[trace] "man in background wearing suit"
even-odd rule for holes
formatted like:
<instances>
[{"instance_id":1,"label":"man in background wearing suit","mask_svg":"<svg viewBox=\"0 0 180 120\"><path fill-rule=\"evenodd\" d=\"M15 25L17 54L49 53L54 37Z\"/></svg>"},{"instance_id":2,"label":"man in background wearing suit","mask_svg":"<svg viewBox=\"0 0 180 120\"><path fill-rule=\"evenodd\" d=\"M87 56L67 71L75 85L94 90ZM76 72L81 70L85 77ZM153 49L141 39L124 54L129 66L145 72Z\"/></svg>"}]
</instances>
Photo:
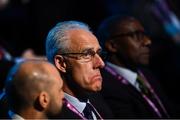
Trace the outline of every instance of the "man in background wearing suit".
<instances>
[{"instance_id":1,"label":"man in background wearing suit","mask_svg":"<svg viewBox=\"0 0 180 120\"><path fill-rule=\"evenodd\" d=\"M116 118L168 118L169 116L164 98L161 93L157 82L152 77L149 72L142 67L149 64L149 60L150 52L149 46L151 45L151 41L145 33L145 31L143 27L138 20L132 17L124 17L116 15L118 16L113 16L103 21L98 30L97 34L102 44L101 44L107 52L108 56L105 67L102 71L103 81L102 95L103 95L106 101L111 108Z\"/></svg>"}]
</instances>

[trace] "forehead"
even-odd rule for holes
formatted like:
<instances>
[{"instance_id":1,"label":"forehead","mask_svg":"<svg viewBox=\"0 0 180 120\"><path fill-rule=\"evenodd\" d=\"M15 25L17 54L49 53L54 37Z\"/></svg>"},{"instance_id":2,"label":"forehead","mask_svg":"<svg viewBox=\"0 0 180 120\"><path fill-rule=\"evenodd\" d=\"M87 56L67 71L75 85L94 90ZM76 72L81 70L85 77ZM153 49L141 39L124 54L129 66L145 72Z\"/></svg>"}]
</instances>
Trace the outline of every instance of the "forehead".
<instances>
[{"instance_id":1,"label":"forehead","mask_svg":"<svg viewBox=\"0 0 180 120\"><path fill-rule=\"evenodd\" d=\"M92 49L96 50L100 48L100 47L99 43L97 39L91 32L81 29L74 29L69 31L70 41L70 49L74 51L80 51L91 48Z\"/></svg>"},{"instance_id":2,"label":"forehead","mask_svg":"<svg viewBox=\"0 0 180 120\"><path fill-rule=\"evenodd\" d=\"M132 32L137 31L144 31L144 29L142 25L141 26L140 22L134 19L126 19L128 20L124 20L118 23L117 25L117 29L116 30L122 33Z\"/></svg>"}]
</instances>

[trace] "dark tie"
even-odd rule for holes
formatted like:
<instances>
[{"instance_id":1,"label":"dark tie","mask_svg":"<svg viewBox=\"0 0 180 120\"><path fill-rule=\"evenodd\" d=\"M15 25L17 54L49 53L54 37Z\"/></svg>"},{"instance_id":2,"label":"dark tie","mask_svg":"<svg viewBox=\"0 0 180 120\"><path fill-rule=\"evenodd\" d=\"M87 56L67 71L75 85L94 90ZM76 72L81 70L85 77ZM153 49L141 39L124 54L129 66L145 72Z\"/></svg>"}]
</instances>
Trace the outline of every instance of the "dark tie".
<instances>
[{"instance_id":1,"label":"dark tie","mask_svg":"<svg viewBox=\"0 0 180 120\"><path fill-rule=\"evenodd\" d=\"M92 113L93 109L91 105L88 103L86 103L86 106L84 110L83 111L84 116L88 119L93 119Z\"/></svg>"},{"instance_id":2,"label":"dark tie","mask_svg":"<svg viewBox=\"0 0 180 120\"><path fill-rule=\"evenodd\" d=\"M153 97L150 95L152 95L149 89L145 83L145 82L142 76L138 75L137 79L138 85L139 83L139 87L141 91L141 92L149 97Z\"/></svg>"},{"instance_id":3,"label":"dark tie","mask_svg":"<svg viewBox=\"0 0 180 120\"><path fill-rule=\"evenodd\" d=\"M139 85L139 89L140 88L142 94L146 95L145 96L146 101L149 103L149 101L152 102L148 105L150 105L161 119L162 116L162 112L161 114L160 109L162 109L162 106L164 110L164 107L161 105L160 105L158 101L160 101L160 99L156 97L154 96L156 96L155 93L150 91L152 88L150 87L148 87L147 83L145 82L147 82L143 76L139 75L138 74L137 81ZM166 110L165 111L166 113Z\"/></svg>"}]
</instances>

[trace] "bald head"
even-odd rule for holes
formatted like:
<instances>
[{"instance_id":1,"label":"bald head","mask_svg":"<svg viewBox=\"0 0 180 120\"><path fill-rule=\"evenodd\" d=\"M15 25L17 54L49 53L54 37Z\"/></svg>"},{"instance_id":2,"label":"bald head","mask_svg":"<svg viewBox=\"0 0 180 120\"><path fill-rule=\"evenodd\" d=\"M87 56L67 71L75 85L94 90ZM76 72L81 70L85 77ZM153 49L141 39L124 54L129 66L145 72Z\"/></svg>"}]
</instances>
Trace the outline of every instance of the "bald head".
<instances>
[{"instance_id":1,"label":"bald head","mask_svg":"<svg viewBox=\"0 0 180 120\"><path fill-rule=\"evenodd\" d=\"M10 72L10 73L7 80L9 81L13 81L19 83L21 83L22 87L27 85L27 87L26 89L30 88L30 89L34 88L34 90L41 90L47 88L44 85L50 82L53 82L49 79L52 79L54 77L58 77L59 75L59 74L55 67L51 64L45 61L33 60L28 60L30 61L25 61L14 66ZM42 87L44 86L45 88Z\"/></svg>"},{"instance_id":2,"label":"bald head","mask_svg":"<svg viewBox=\"0 0 180 120\"><path fill-rule=\"evenodd\" d=\"M62 80L57 70L52 64L47 62L48 61L34 60L28 60L15 65L10 71L6 82L6 93L13 110L16 111L17 111L23 108L23 109L27 107L34 106L36 100L42 92L51 93L51 90L54 85L58 84L59 89L63 88L62 87Z\"/></svg>"}]
</instances>

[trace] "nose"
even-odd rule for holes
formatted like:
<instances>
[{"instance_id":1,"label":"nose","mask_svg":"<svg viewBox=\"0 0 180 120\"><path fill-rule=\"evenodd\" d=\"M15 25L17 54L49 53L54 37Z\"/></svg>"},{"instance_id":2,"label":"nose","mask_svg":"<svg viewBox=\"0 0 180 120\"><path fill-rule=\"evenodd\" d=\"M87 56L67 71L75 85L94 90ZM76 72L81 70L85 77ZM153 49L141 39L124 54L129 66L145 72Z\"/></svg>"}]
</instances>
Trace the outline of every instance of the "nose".
<instances>
[{"instance_id":1,"label":"nose","mask_svg":"<svg viewBox=\"0 0 180 120\"><path fill-rule=\"evenodd\" d=\"M143 41L143 45L147 46L151 45L151 39L147 36L145 36Z\"/></svg>"},{"instance_id":2,"label":"nose","mask_svg":"<svg viewBox=\"0 0 180 120\"><path fill-rule=\"evenodd\" d=\"M95 68L102 68L106 65L105 64L101 57L97 54L96 54L94 58L95 63L94 61L95 66L94 64Z\"/></svg>"}]
</instances>

